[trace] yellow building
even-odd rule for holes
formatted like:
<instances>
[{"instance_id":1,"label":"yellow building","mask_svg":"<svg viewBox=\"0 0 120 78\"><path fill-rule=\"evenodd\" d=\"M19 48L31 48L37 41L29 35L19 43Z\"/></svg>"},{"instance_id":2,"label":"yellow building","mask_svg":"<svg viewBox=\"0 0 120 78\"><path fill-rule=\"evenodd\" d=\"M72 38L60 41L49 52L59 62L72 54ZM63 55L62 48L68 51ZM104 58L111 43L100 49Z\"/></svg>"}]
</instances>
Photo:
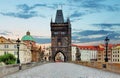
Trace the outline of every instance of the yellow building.
<instances>
[{"instance_id":1,"label":"yellow building","mask_svg":"<svg viewBox=\"0 0 120 78\"><path fill-rule=\"evenodd\" d=\"M6 39L5 37L1 36L0 39L0 55L4 55L5 54L10 53L14 55L15 55L16 59L18 55L17 54L17 45L16 40L14 40ZM20 62L21 63L27 63L31 62L32 57L31 56L31 48L27 47L24 43L25 42L20 42L19 52Z\"/></svg>"},{"instance_id":2,"label":"yellow building","mask_svg":"<svg viewBox=\"0 0 120 78\"><path fill-rule=\"evenodd\" d=\"M100 44L99 46L98 44L98 48L97 59L98 62L105 62L106 53L106 49L104 44ZM112 60L112 46L114 45L110 44L108 46L107 56L108 58L108 62L111 62Z\"/></svg>"},{"instance_id":3,"label":"yellow building","mask_svg":"<svg viewBox=\"0 0 120 78\"><path fill-rule=\"evenodd\" d=\"M120 44L117 44L113 46L112 51L112 62L115 63L120 63Z\"/></svg>"}]
</instances>

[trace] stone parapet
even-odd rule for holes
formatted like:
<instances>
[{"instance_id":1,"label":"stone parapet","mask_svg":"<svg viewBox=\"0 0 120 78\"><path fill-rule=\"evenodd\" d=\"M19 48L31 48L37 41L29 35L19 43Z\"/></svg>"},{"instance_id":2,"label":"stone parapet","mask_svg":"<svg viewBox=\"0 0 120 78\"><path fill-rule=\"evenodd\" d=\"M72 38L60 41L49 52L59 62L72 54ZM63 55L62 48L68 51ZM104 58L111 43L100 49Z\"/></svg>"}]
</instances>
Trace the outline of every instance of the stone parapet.
<instances>
[{"instance_id":1,"label":"stone parapet","mask_svg":"<svg viewBox=\"0 0 120 78\"><path fill-rule=\"evenodd\" d=\"M7 75L17 72L21 70L23 70L33 67L44 64L46 63L40 63L36 62L38 63L34 62L36 63L32 63L22 64L20 65L16 64L12 65L0 66L0 78L5 77L3 76Z\"/></svg>"},{"instance_id":2,"label":"stone parapet","mask_svg":"<svg viewBox=\"0 0 120 78\"><path fill-rule=\"evenodd\" d=\"M110 63L106 62L108 63L104 62L88 62L76 61L78 62L74 62L72 63L80 64L81 65L90 67L99 69L112 72L117 73L119 73L120 75L120 63Z\"/></svg>"}]
</instances>

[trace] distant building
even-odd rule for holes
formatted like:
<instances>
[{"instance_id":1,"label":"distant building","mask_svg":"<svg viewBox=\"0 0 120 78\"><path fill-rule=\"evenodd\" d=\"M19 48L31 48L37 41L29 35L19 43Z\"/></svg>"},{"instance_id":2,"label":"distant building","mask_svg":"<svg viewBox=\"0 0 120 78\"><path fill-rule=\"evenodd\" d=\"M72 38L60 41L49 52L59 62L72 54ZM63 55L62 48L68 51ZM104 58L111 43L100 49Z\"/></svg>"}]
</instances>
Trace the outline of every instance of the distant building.
<instances>
[{"instance_id":1,"label":"distant building","mask_svg":"<svg viewBox=\"0 0 120 78\"><path fill-rule=\"evenodd\" d=\"M97 62L104 62L104 46L100 45L99 46L97 56Z\"/></svg>"},{"instance_id":2,"label":"distant building","mask_svg":"<svg viewBox=\"0 0 120 78\"><path fill-rule=\"evenodd\" d=\"M112 62L115 63L120 63L120 44L117 44L113 46L112 49Z\"/></svg>"},{"instance_id":3,"label":"distant building","mask_svg":"<svg viewBox=\"0 0 120 78\"><path fill-rule=\"evenodd\" d=\"M81 61L97 61L97 46L78 46L81 56Z\"/></svg>"},{"instance_id":4,"label":"distant building","mask_svg":"<svg viewBox=\"0 0 120 78\"><path fill-rule=\"evenodd\" d=\"M40 44L42 52L43 52L43 58L42 56L43 61L50 61L51 55L52 55L51 52L51 44L50 43L48 44Z\"/></svg>"},{"instance_id":5,"label":"distant building","mask_svg":"<svg viewBox=\"0 0 120 78\"><path fill-rule=\"evenodd\" d=\"M72 61L76 61L76 55L77 49L77 45L72 45L72 49L71 53L72 57Z\"/></svg>"},{"instance_id":6,"label":"distant building","mask_svg":"<svg viewBox=\"0 0 120 78\"><path fill-rule=\"evenodd\" d=\"M14 40L6 39L5 37L1 36L0 39L0 55L4 55L5 54L10 53L14 55L15 55L16 59L17 57L17 45L16 40ZM32 57L31 53L30 48L27 47L24 43L25 42L20 42L20 47L19 51L20 59L20 63L27 63L31 62L32 58L31 55Z\"/></svg>"},{"instance_id":7,"label":"distant building","mask_svg":"<svg viewBox=\"0 0 120 78\"><path fill-rule=\"evenodd\" d=\"M100 62L105 62L106 49L104 44L100 44L99 46L98 44L98 48L97 61ZM108 50L107 54L108 58L108 62L111 62L112 60L112 46L114 45L110 44L108 46Z\"/></svg>"},{"instance_id":8,"label":"distant building","mask_svg":"<svg viewBox=\"0 0 120 78\"><path fill-rule=\"evenodd\" d=\"M23 36L21 40L30 48L31 48L32 58L32 62L36 62L40 61L40 52L41 52L39 48L41 47L36 46L36 44L35 39L31 36L29 31L27 31L25 36Z\"/></svg>"},{"instance_id":9,"label":"distant building","mask_svg":"<svg viewBox=\"0 0 120 78\"><path fill-rule=\"evenodd\" d=\"M29 31L28 32L27 30L26 35L23 36L21 40L21 41L25 42L25 44L29 47L31 47L31 45L34 46L36 46L36 44L35 40L31 35Z\"/></svg>"}]
</instances>

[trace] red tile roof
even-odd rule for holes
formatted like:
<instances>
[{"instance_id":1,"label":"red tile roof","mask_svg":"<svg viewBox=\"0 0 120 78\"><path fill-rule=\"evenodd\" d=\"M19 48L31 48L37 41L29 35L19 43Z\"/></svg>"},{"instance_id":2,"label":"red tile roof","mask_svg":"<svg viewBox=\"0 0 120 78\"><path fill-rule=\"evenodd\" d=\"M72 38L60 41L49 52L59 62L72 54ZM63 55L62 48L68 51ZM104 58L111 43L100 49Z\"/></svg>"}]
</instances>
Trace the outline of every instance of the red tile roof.
<instances>
[{"instance_id":1,"label":"red tile roof","mask_svg":"<svg viewBox=\"0 0 120 78\"><path fill-rule=\"evenodd\" d=\"M83 45L78 45L72 44L72 46L75 46L79 48L79 49L88 50L96 50L103 51L105 48L105 44L101 44L97 46L92 45L88 46L83 46L85 45L81 46ZM113 47L113 44L109 44L108 47L111 48ZM120 44L119 45L120 47Z\"/></svg>"},{"instance_id":2,"label":"red tile roof","mask_svg":"<svg viewBox=\"0 0 120 78\"><path fill-rule=\"evenodd\" d=\"M78 48L88 50L97 50L98 48L98 46L78 46Z\"/></svg>"}]
</instances>

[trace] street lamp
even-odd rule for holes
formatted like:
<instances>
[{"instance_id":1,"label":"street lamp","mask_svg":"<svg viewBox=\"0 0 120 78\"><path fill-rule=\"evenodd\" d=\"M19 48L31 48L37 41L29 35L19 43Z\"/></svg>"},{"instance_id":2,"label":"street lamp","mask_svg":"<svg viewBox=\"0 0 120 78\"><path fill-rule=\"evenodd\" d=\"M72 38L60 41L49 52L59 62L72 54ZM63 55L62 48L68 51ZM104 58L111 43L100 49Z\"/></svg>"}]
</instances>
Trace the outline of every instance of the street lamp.
<instances>
[{"instance_id":1,"label":"street lamp","mask_svg":"<svg viewBox=\"0 0 120 78\"><path fill-rule=\"evenodd\" d=\"M107 36L105 39L106 53L105 58L105 62L108 62L108 58L107 53L108 55L107 51L108 53L108 44L109 40Z\"/></svg>"},{"instance_id":2,"label":"street lamp","mask_svg":"<svg viewBox=\"0 0 120 78\"><path fill-rule=\"evenodd\" d=\"M20 64L19 53L19 48L21 40L20 42L19 37L17 41L16 39L17 45L17 57L18 55L17 60L17 64Z\"/></svg>"}]
</instances>

